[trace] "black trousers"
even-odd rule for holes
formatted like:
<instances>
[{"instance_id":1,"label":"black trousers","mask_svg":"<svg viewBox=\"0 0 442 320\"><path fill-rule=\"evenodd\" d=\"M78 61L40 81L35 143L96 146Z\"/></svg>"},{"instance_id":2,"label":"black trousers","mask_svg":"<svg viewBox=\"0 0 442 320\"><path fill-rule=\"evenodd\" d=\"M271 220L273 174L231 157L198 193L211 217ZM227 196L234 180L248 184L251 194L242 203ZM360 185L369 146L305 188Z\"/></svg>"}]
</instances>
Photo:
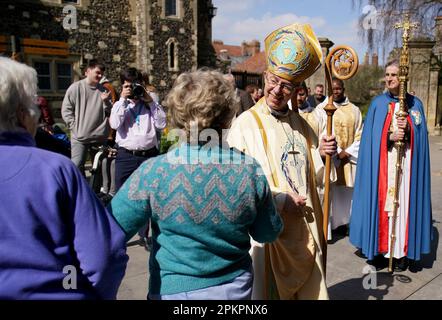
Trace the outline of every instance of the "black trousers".
<instances>
[{"instance_id":1,"label":"black trousers","mask_svg":"<svg viewBox=\"0 0 442 320\"><path fill-rule=\"evenodd\" d=\"M119 147L115 162L115 183L116 191L118 191L124 183L129 177L143 162L152 157L159 155L159 150L155 148L150 149L142 153L135 153L135 155L130 151L126 149Z\"/></svg>"}]
</instances>

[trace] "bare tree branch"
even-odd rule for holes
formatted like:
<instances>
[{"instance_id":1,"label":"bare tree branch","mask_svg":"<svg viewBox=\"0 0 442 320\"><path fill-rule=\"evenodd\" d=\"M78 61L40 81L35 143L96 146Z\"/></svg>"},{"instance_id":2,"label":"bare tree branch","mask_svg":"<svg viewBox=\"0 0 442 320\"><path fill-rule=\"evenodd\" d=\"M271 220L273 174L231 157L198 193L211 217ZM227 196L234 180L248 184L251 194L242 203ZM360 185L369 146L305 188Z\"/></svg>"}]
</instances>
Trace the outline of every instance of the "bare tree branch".
<instances>
[{"instance_id":1,"label":"bare tree branch","mask_svg":"<svg viewBox=\"0 0 442 320\"><path fill-rule=\"evenodd\" d=\"M413 34L422 37L433 37L435 23L434 19L442 12L442 5L441 0L352 0L352 6L354 10L358 10L362 13L359 18L359 30L358 34L367 45L370 51L377 51L384 46L385 43L398 42L397 32L394 28L395 23L401 21L404 12L409 12L411 20L420 24L419 30ZM376 8L377 16L377 23L376 28L363 28L367 26L364 23L371 13L362 14L365 5L370 5Z\"/></svg>"}]
</instances>

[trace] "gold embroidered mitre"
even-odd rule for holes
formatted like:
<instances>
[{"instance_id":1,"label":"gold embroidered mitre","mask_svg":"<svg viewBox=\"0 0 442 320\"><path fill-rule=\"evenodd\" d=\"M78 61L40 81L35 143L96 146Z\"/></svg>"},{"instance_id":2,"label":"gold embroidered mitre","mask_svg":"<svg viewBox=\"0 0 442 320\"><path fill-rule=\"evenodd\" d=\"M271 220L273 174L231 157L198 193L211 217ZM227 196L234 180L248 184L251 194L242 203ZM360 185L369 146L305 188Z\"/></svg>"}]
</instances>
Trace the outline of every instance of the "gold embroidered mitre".
<instances>
[{"instance_id":1,"label":"gold embroidered mitre","mask_svg":"<svg viewBox=\"0 0 442 320\"><path fill-rule=\"evenodd\" d=\"M299 83L309 77L320 67L322 59L322 51L319 42L310 25L306 24L294 24L277 29L265 38L265 48L267 63L267 70L276 75L293 83Z\"/></svg>"}]
</instances>

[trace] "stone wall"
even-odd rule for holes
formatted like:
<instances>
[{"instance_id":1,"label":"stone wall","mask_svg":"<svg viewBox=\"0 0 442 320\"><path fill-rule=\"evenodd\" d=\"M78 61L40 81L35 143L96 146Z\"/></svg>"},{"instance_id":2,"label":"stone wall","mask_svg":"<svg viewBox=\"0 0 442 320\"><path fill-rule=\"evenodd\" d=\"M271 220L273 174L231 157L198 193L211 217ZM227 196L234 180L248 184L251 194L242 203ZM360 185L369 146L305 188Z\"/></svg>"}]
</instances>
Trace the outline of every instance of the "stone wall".
<instances>
[{"instance_id":1,"label":"stone wall","mask_svg":"<svg viewBox=\"0 0 442 320\"><path fill-rule=\"evenodd\" d=\"M438 132L436 132L440 135L442 134L441 130L442 124L442 69L441 71L442 65L442 16L438 16L435 20L435 36L436 44L434 50L437 65L438 69L438 92L437 96L436 120L436 124ZM433 71L436 75L436 68L433 64Z\"/></svg>"},{"instance_id":2,"label":"stone wall","mask_svg":"<svg viewBox=\"0 0 442 320\"><path fill-rule=\"evenodd\" d=\"M198 48L197 57L198 67L205 67L216 68L216 54L212 44L212 17L209 13L212 6L213 8L213 4L211 0L198 0Z\"/></svg>"},{"instance_id":3,"label":"stone wall","mask_svg":"<svg viewBox=\"0 0 442 320\"><path fill-rule=\"evenodd\" d=\"M67 42L70 46L69 50L71 59L75 61L74 65L75 81L81 77L80 62L84 63L93 58L103 61L107 68L106 75L114 85L118 85L120 71L129 66L134 66L149 74L149 80L158 90L162 100L172 86L174 81L180 73L193 70L203 66L214 66L216 62L214 50L211 44L211 17L207 10L214 5L211 0L179 0L178 17L164 17L164 0L94 0L82 1L85 5L77 7L77 29L66 30L62 27L65 16L62 4L49 4L31 0L4 0L0 12L0 35L14 35L20 39L27 38ZM173 40L177 51L175 69L169 69L168 43ZM55 108L59 108L63 97L60 93L46 95L49 101L56 100Z\"/></svg>"},{"instance_id":4,"label":"stone wall","mask_svg":"<svg viewBox=\"0 0 442 320\"><path fill-rule=\"evenodd\" d=\"M431 71L432 67L432 50L436 42L429 40L413 40L409 42L410 52L410 64L411 66L409 76L408 91L415 91L417 97L422 101L429 131L432 135L436 122L436 112L437 94L433 95L437 92L437 81Z\"/></svg>"},{"instance_id":5,"label":"stone wall","mask_svg":"<svg viewBox=\"0 0 442 320\"><path fill-rule=\"evenodd\" d=\"M12 1L7 0L2 1L0 13L0 34L5 35L15 35L24 38L33 38L58 41L68 41L69 37L69 33L64 30L62 26L62 6L48 6L41 4L22 1Z\"/></svg>"},{"instance_id":6,"label":"stone wall","mask_svg":"<svg viewBox=\"0 0 442 320\"><path fill-rule=\"evenodd\" d=\"M439 88L439 77L440 67L436 57L432 56L430 64L429 77L429 83L428 94L429 92L428 101L428 111L427 122L431 133L440 135L440 119L439 117L441 100L438 100L439 96L438 92ZM435 131L437 126L439 133Z\"/></svg>"},{"instance_id":7,"label":"stone wall","mask_svg":"<svg viewBox=\"0 0 442 320\"><path fill-rule=\"evenodd\" d=\"M161 98L163 99L172 86L174 81L180 73L196 69L197 65L197 58L196 54L197 40L196 24L194 12L195 5L194 0L188 0L178 1L182 4L179 10L180 17L164 17L163 10L164 0L151 0L150 5L150 13L152 18L150 22L148 37L148 44L150 52L150 61L151 65L148 71L150 75L150 81L158 90ZM176 70L169 70L168 41L174 38L177 52L177 66Z\"/></svg>"},{"instance_id":8,"label":"stone wall","mask_svg":"<svg viewBox=\"0 0 442 320\"><path fill-rule=\"evenodd\" d=\"M310 77L306 80L306 84L311 90L311 94L314 94L314 91L316 84L323 84L324 86L324 94L327 95L327 83L325 79L325 60L330 50L330 48L335 44L327 38L318 38L319 41L321 46L323 58L322 64L320 68Z\"/></svg>"},{"instance_id":9,"label":"stone wall","mask_svg":"<svg viewBox=\"0 0 442 320\"><path fill-rule=\"evenodd\" d=\"M21 1L2 1L2 8L0 15L0 34L7 35L14 35L20 38L33 38L37 39L68 42L70 46L70 53L76 55L82 55L87 58L94 58L103 61L107 68L106 74L109 79L118 80L119 71L127 65L135 63L136 58L132 36L136 34L136 30L128 15L130 9L129 0L112 1L108 0L90 0L87 8L77 7L77 28L72 30L63 29L62 23L65 16L62 5L45 5L40 3Z\"/></svg>"},{"instance_id":10,"label":"stone wall","mask_svg":"<svg viewBox=\"0 0 442 320\"><path fill-rule=\"evenodd\" d=\"M435 18L435 36L436 44L434 50L435 55L437 56L440 61L442 61L442 16L439 16Z\"/></svg>"}]
</instances>

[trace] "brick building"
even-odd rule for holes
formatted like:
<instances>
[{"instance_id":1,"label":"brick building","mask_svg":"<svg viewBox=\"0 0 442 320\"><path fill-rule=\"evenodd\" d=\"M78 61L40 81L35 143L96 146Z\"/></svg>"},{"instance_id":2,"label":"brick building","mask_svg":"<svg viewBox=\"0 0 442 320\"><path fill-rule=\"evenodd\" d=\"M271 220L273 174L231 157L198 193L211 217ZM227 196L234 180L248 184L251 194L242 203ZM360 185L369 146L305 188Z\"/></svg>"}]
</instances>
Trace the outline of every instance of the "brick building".
<instances>
[{"instance_id":1,"label":"brick building","mask_svg":"<svg viewBox=\"0 0 442 320\"><path fill-rule=\"evenodd\" d=\"M216 53L218 60L218 68L225 72L230 72L235 76L237 85L238 87L243 88L248 84L254 83L260 86L262 85L262 74L265 69L265 61L264 52L260 50L260 42L257 40L253 40L249 42L243 41L240 46L230 45L226 45L222 40L215 40L213 43L213 47Z\"/></svg>"}]
</instances>

